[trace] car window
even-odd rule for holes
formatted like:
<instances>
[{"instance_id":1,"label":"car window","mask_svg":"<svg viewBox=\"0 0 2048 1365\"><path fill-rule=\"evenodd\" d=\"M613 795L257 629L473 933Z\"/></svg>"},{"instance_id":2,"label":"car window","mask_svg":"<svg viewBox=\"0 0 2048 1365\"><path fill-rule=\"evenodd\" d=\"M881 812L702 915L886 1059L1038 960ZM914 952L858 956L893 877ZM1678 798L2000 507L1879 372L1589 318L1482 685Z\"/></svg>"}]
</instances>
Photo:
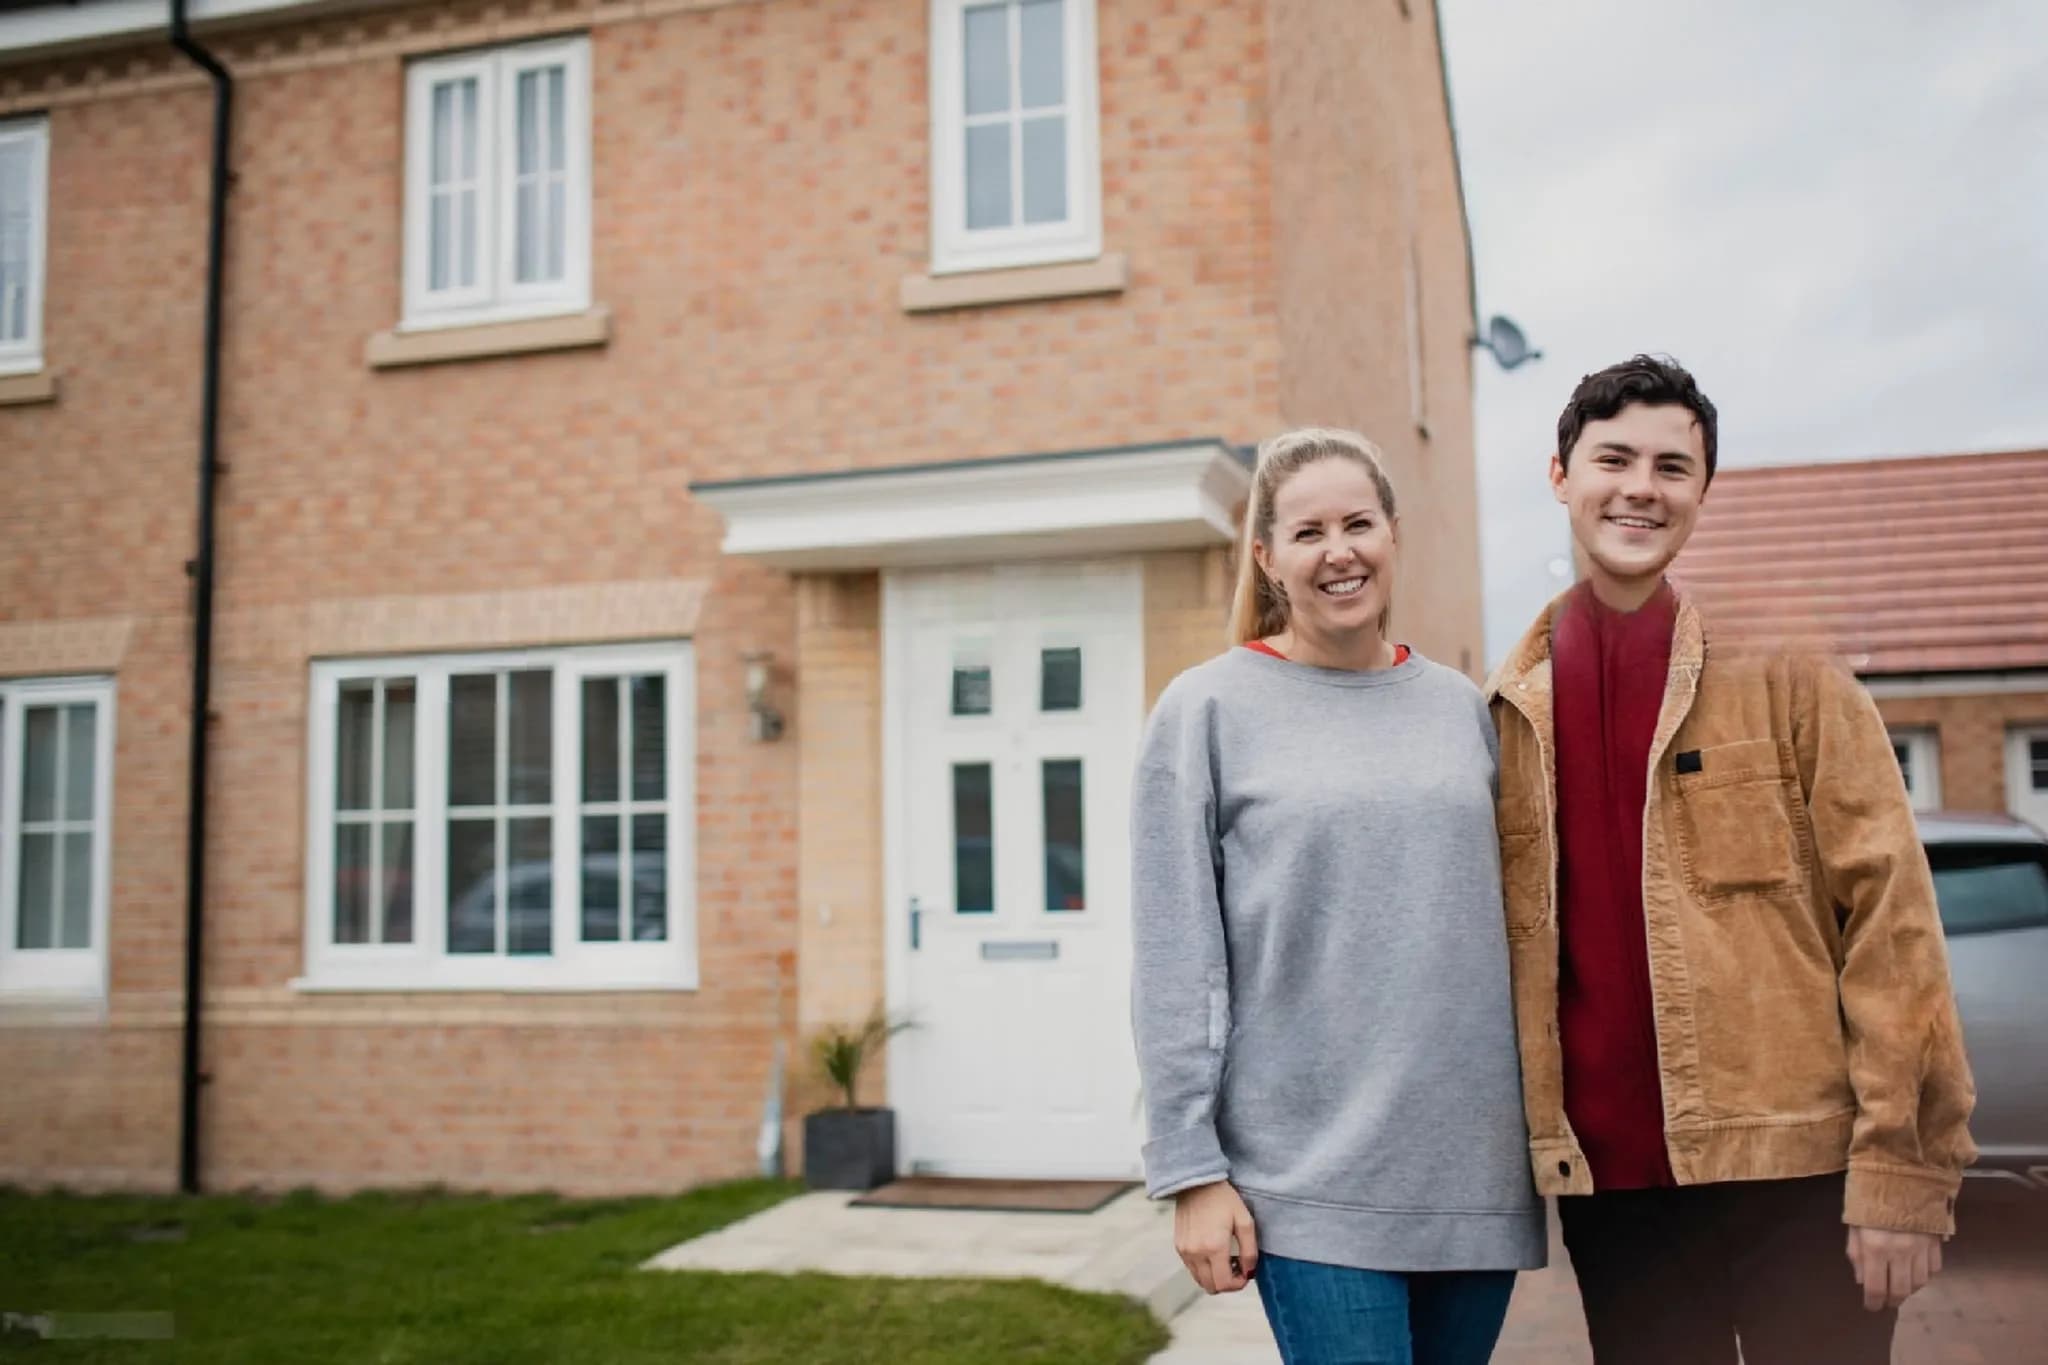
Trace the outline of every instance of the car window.
<instances>
[{"instance_id":1,"label":"car window","mask_svg":"<svg viewBox=\"0 0 2048 1365\"><path fill-rule=\"evenodd\" d=\"M1928 848L1940 913L1945 930L1951 935L2003 931L2048 925L2048 853L2036 847L2005 845L1941 845Z\"/></svg>"}]
</instances>

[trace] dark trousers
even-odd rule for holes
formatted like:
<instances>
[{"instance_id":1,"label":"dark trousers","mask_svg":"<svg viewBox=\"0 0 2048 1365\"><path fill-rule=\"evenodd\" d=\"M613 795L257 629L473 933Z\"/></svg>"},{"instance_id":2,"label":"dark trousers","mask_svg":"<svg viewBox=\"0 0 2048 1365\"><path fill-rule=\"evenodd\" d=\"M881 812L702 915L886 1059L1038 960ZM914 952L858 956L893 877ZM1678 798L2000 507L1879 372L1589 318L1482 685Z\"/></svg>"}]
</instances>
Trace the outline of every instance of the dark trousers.
<instances>
[{"instance_id":1,"label":"dark trousers","mask_svg":"<svg viewBox=\"0 0 2048 1365\"><path fill-rule=\"evenodd\" d=\"M1563 1237L1579 1284L1596 1365L1736 1365L1738 1337L1743 1365L1887 1365L1897 1313L1866 1311L1846 1253L1847 1228L1841 1220L1845 1178L1835 1176L1613 1192L1559 1199Z\"/></svg>"}]
</instances>

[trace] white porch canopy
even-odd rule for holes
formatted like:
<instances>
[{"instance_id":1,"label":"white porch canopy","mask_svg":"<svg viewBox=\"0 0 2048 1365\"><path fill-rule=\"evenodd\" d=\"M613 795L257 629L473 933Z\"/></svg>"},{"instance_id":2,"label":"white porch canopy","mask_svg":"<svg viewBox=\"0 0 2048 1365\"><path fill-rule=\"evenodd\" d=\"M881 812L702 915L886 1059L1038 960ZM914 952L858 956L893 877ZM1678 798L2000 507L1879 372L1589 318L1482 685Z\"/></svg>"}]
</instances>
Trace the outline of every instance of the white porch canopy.
<instances>
[{"instance_id":1,"label":"white porch canopy","mask_svg":"<svg viewBox=\"0 0 2048 1365\"><path fill-rule=\"evenodd\" d=\"M692 483L691 492L722 515L727 526L722 550L792 571L842 571L1012 559L1079 556L1210 546L1235 536L1236 512L1248 493L1250 472L1236 448L1218 438L1181 442L815 474Z\"/></svg>"}]
</instances>

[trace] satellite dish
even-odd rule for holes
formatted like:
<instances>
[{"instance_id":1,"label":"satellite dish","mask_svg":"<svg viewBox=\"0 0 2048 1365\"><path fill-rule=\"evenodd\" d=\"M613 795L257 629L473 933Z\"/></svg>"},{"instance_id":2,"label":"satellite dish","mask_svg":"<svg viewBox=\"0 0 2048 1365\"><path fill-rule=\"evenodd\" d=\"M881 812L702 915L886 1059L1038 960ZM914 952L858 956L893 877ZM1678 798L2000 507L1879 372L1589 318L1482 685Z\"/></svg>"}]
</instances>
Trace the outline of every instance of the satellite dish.
<instances>
[{"instance_id":1,"label":"satellite dish","mask_svg":"<svg viewBox=\"0 0 2048 1365\"><path fill-rule=\"evenodd\" d=\"M1490 320L1485 338L1474 338L1472 344L1490 351L1503 370L1511 371L1528 361L1542 358L1542 352L1530 349L1525 335L1514 322L1504 316L1496 315Z\"/></svg>"}]
</instances>

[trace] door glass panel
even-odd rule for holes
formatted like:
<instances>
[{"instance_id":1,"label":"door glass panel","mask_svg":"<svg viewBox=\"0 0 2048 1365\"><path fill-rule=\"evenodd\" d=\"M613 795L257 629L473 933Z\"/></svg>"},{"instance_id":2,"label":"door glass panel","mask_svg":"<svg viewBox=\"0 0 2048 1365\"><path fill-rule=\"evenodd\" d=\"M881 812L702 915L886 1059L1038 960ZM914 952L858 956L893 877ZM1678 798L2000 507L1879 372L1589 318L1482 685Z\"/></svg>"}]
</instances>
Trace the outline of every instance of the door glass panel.
<instances>
[{"instance_id":1,"label":"door glass panel","mask_svg":"<svg viewBox=\"0 0 2048 1365\"><path fill-rule=\"evenodd\" d=\"M2031 776L2031 786L2034 791L2048 791L2048 739L2032 739L2029 745Z\"/></svg>"},{"instance_id":2,"label":"door glass panel","mask_svg":"<svg viewBox=\"0 0 2048 1365\"><path fill-rule=\"evenodd\" d=\"M994 878L992 836L992 767L985 762L952 765L955 872L955 911L962 914L991 914L994 910Z\"/></svg>"},{"instance_id":3,"label":"door glass panel","mask_svg":"<svg viewBox=\"0 0 2048 1365\"><path fill-rule=\"evenodd\" d=\"M1048 712L1080 710L1082 706L1082 658L1080 648L1048 648L1041 652L1041 710Z\"/></svg>"},{"instance_id":4,"label":"door glass panel","mask_svg":"<svg viewBox=\"0 0 2048 1365\"><path fill-rule=\"evenodd\" d=\"M1077 759L1044 760L1042 771L1046 911L1056 913L1085 911L1085 859L1082 790L1082 761Z\"/></svg>"},{"instance_id":5,"label":"door glass panel","mask_svg":"<svg viewBox=\"0 0 2048 1365\"><path fill-rule=\"evenodd\" d=\"M981 716L992 712L992 671L987 659L983 654L963 654L956 657L953 667L951 697L951 714L955 716Z\"/></svg>"}]
</instances>

